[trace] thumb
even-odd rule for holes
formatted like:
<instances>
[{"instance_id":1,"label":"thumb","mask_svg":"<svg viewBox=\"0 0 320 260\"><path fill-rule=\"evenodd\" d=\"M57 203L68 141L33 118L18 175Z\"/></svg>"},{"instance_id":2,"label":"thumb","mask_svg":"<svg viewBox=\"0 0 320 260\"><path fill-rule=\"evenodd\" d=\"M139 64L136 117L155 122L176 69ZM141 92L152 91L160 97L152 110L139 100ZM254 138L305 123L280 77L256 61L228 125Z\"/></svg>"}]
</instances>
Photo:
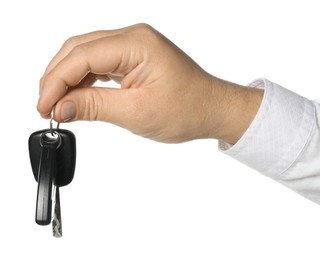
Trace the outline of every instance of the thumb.
<instances>
[{"instance_id":1,"label":"thumb","mask_svg":"<svg viewBox=\"0 0 320 260\"><path fill-rule=\"evenodd\" d=\"M78 88L70 89L66 95L56 103L54 117L57 122L67 122L80 120L93 121L105 121L126 127L123 124L129 119L130 113L127 112L131 108L128 93L129 89L100 88L96 87L84 87Z\"/></svg>"}]
</instances>

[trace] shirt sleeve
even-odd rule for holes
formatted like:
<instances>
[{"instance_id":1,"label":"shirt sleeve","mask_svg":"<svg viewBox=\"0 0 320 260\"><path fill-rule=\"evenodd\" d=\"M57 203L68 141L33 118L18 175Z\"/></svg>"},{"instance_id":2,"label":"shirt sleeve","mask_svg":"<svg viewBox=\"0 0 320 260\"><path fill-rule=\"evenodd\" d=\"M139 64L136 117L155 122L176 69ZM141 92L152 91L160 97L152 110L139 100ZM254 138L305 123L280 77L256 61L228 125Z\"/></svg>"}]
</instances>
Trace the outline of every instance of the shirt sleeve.
<instances>
[{"instance_id":1,"label":"shirt sleeve","mask_svg":"<svg viewBox=\"0 0 320 260\"><path fill-rule=\"evenodd\" d=\"M260 79L250 84L251 87L260 88L264 88L264 96L259 109L253 121L245 133L235 145L231 145L225 142L219 141L219 147L220 151L228 155L267 176L279 182L309 199L320 204L320 132L319 121L320 105L274 83L265 79Z\"/></svg>"}]
</instances>

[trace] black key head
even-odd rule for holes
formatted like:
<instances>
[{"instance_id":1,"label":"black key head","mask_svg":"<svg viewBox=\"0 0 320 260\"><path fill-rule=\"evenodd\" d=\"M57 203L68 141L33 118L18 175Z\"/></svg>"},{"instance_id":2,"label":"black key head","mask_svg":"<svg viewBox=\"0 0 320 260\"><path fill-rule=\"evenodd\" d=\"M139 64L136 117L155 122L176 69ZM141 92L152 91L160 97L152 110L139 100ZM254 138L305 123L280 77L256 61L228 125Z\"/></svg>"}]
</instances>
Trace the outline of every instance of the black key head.
<instances>
[{"instance_id":1,"label":"black key head","mask_svg":"<svg viewBox=\"0 0 320 260\"><path fill-rule=\"evenodd\" d=\"M73 180L75 168L76 160L76 142L75 135L71 131L64 129L56 129L53 131L60 135L61 139L61 144L58 148L56 152L57 169L57 173L55 181L55 185L60 187L68 185ZM29 152L31 163L32 168L35 180L38 181L38 174L40 162L42 146L40 145L41 135L46 132L51 132L51 129L44 129L33 133L29 138Z\"/></svg>"},{"instance_id":2,"label":"black key head","mask_svg":"<svg viewBox=\"0 0 320 260\"><path fill-rule=\"evenodd\" d=\"M38 184L37 202L36 211L36 222L41 225L45 225L50 224L51 220L52 198L52 185L61 186L68 185L72 180L74 175L76 156L76 147L74 134L70 131L62 129L57 129L53 131L50 129L45 129L47 130L38 131L32 134L29 139L29 151L32 168L34 176Z\"/></svg>"}]
</instances>

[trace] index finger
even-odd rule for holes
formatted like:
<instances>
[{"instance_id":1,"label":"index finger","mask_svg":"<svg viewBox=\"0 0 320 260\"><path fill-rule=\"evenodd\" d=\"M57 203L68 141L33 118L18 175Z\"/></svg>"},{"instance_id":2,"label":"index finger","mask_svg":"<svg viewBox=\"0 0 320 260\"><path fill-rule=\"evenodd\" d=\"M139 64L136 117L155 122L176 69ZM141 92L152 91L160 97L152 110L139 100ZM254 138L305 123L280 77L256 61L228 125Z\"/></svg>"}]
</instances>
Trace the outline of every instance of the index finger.
<instances>
[{"instance_id":1,"label":"index finger","mask_svg":"<svg viewBox=\"0 0 320 260\"><path fill-rule=\"evenodd\" d=\"M109 36L118 35L117 34L125 32L130 29L131 25L130 27L126 27L118 29L112 30L106 30L96 31L84 34L71 37L63 44L61 48L57 53L52 59L48 65L44 73L43 77L45 77L62 59L67 56L69 52L78 45L95 40L99 39L100 38Z\"/></svg>"},{"instance_id":2,"label":"index finger","mask_svg":"<svg viewBox=\"0 0 320 260\"><path fill-rule=\"evenodd\" d=\"M42 88L38 104L38 110L40 114L45 115L49 114L56 102L66 94L67 88L75 86L90 72L97 74L104 74L116 72L119 73L126 74L133 68L139 64L139 60L133 60L131 56L131 46L133 46L131 39L128 39L129 35L121 34L105 37L81 44L72 49L64 58L55 65L48 74L43 77L42 82Z\"/></svg>"}]
</instances>

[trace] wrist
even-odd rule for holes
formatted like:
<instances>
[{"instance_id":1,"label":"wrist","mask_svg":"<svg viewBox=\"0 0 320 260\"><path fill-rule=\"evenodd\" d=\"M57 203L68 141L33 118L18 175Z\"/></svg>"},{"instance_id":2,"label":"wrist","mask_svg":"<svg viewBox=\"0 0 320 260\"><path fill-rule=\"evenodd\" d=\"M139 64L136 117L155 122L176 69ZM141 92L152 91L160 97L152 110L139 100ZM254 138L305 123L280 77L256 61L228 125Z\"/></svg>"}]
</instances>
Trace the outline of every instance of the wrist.
<instances>
[{"instance_id":1,"label":"wrist","mask_svg":"<svg viewBox=\"0 0 320 260\"><path fill-rule=\"evenodd\" d=\"M213 77L212 81L213 95L212 99L215 100L210 108L208 119L209 129L209 138L212 138L221 140L231 144L235 144L240 139L252 122L260 106L263 96L264 90L246 87L229 82Z\"/></svg>"}]
</instances>

